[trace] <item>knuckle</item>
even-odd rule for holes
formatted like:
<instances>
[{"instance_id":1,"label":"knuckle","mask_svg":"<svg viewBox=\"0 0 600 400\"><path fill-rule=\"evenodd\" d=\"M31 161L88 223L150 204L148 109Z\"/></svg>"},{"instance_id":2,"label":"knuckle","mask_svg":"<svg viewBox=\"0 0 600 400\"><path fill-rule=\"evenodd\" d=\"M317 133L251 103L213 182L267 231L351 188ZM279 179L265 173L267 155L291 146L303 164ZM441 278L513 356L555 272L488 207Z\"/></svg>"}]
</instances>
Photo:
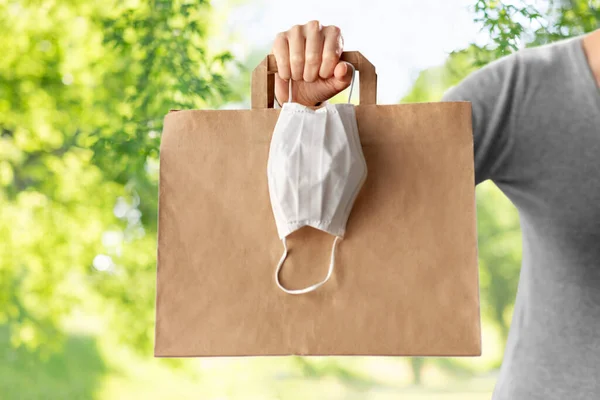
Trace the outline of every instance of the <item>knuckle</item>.
<instances>
[{"instance_id":1,"label":"knuckle","mask_svg":"<svg viewBox=\"0 0 600 400\"><path fill-rule=\"evenodd\" d=\"M310 31L318 31L321 29L321 25L319 21L317 20L312 20L308 22L307 22L305 26L306 26L306 29Z\"/></svg>"},{"instance_id":2,"label":"knuckle","mask_svg":"<svg viewBox=\"0 0 600 400\"><path fill-rule=\"evenodd\" d=\"M290 64L284 59L277 59L277 67L279 71L284 72L290 69Z\"/></svg>"},{"instance_id":3,"label":"knuckle","mask_svg":"<svg viewBox=\"0 0 600 400\"><path fill-rule=\"evenodd\" d=\"M287 40L286 38L281 36L278 34L273 42L272 47L272 52L277 55L277 53L281 50L285 48Z\"/></svg>"},{"instance_id":4,"label":"knuckle","mask_svg":"<svg viewBox=\"0 0 600 400\"><path fill-rule=\"evenodd\" d=\"M306 64L313 65L317 65L321 63L321 54L315 53L309 53L306 55L305 62Z\"/></svg>"},{"instance_id":5,"label":"knuckle","mask_svg":"<svg viewBox=\"0 0 600 400\"><path fill-rule=\"evenodd\" d=\"M304 64L304 57L300 55L291 55L290 58L290 63L293 65L300 65Z\"/></svg>"},{"instance_id":6,"label":"knuckle","mask_svg":"<svg viewBox=\"0 0 600 400\"><path fill-rule=\"evenodd\" d=\"M303 80L307 82L313 82L317 79L316 78L315 74L310 74L304 73Z\"/></svg>"},{"instance_id":7,"label":"knuckle","mask_svg":"<svg viewBox=\"0 0 600 400\"><path fill-rule=\"evenodd\" d=\"M280 32L276 34L275 38L275 42L280 42L286 40L287 40L287 32Z\"/></svg>"},{"instance_id":8,"label":"knuckle","mask_svg":"<svg viewBox=\"0 0 600 400\"><path fill-rule=\"evenodd\" d=\"M302 25L297 24L297 25L292 26L289 30L290 33L295 33L295 34L303 32L302 31Z\"/></svg>"},{"instance_id":9,"label":"knuckle","mask_svg":"<svg viewBox=\"0 0 600 400\"><path fill-rule=\"evenodd\" d=\"M341 33L341 29L337 26L333 25L329 25L327 28L328 33L334 35L340 35Z\"/></svg>"},{"instance_id":10,"label":"knuckle","mask_svg":"<svg viewBox=\"0 0 600 400\"><path fill-rule=\"evenodd\" d=\"M323 62L326 63L337 63L338 59L339 61L339 56L335 53L333 53L327 52L323 57Z\"/></svg>"}]
</instances>

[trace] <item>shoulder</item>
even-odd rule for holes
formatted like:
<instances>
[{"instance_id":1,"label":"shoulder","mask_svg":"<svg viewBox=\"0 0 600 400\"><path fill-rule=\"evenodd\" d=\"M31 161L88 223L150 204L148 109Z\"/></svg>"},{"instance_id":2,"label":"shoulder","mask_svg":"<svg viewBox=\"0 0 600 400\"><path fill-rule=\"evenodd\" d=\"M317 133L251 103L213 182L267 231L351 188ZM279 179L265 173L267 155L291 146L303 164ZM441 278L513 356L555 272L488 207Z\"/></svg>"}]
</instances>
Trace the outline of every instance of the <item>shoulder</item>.
<instances>
[{"instance_id":1,"label":"shoulder","mask_svg":"<svg viewBox=\"0 0 600 400\"><path fill-rule=\"evenodd\" d=\"M537 82L542 82L547 79L555 78L557 74L564 70L570 48L576 39L572 38L530 48L525 48L496 60L474 72L446 92L443 101L452 101L463 100L470 101L478 99L493 98L504 92L524 93L527 89L535 89Z\"/></svg>"},{"instance_id":2,"label":"shoulder","mask_svg":"<svg viewBox=\"0 0 600 400\"><path fill-rule=\"evenodd\" d=\"M514 81L520 67L520 51L509 55L505 56L492 62L473 72L456 85L448 89L443 97L443 101L473 101L477 99L483 99L497 92L511 80Z\"/></svg>"},{"instance_id":3,"label":"shoulder","mask_svg":"<svg viewBox=\"0 0 600 400\"><path fill-rule=\"evenodd\" d=\"M551 68L568 60L572 48L580 43L582 37L573 37L538 46L524 49L517 52L522 63L532 68L541 68L539 69Z\"/></svg>"}]
</instances>

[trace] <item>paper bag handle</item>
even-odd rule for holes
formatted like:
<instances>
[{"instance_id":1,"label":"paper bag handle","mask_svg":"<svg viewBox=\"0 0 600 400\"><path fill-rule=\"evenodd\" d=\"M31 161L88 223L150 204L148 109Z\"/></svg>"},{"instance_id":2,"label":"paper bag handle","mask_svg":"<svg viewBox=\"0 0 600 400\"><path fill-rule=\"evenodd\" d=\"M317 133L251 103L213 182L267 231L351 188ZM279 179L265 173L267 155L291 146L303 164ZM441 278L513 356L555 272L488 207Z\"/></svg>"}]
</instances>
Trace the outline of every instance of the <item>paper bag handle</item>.
<instances>
[{"instance_id":1,"label":"paper bag handle","mask_svg":"<svg viewBox=\"0 0 600 400\"><path fill-rule=\"evenodd\" d=\"M252 75L251 92L251 109L258 109L273 108L274 102L274 92L275 80L274 73L278 71L275 56L269 53L253 71ZM351 63L360 73L359 80L359 85L360 95L359 102L361 105L376 104L377 86L377 75L374 67L359 51L349 51L341 53L340 60Z\"/></svg>"}]
</instances>

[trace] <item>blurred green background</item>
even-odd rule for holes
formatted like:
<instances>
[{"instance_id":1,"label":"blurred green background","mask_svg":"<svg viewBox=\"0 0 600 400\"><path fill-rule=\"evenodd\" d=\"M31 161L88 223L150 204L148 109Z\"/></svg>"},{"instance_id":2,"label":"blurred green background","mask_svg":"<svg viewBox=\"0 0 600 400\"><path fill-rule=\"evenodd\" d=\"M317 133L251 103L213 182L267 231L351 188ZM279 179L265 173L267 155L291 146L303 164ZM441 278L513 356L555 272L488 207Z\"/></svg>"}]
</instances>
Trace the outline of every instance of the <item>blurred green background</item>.
<instances>
[{"instance_id":1,"label":"blurred green background","mask_svg":"<svg viewBox=\"0 0 600 400\"><path fill-rule=\"evenodd\" d=\"M271 48L254 48L244 60L210 46L228 17L226 7L217 12L208 0L103 1L51 0L27 1L0 0L0 263L0 399L400 399L490 399L509 328L520 266L521 250L518 214L496 187L488 181L477 188L480 271L484 350L480 358L296 357L163 360L153 358L158 153L163 116L169 109L247 107L249 103L249 72ZM586 32L598 27L600 1L473 1L469 10L484 39L448 54L445 64L421 72L401 102L433 101L475 69L521 47L537 45ZM230 6L252 8L253 0L232 2Z\"/></svg>"}]
</instances>

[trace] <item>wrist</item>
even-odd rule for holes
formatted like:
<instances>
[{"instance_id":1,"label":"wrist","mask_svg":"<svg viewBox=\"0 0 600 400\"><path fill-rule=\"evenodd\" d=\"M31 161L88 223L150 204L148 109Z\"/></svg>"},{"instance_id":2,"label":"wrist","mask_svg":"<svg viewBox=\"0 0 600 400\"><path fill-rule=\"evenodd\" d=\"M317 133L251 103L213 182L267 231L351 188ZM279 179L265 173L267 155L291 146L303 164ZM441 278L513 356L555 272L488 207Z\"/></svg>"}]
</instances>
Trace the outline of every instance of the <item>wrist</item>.
<instances>
[{"instance_id":1,"label":"wrist","mask_svg":"<svg viewBox=\"0 0 600 400\"><path fill-rule=\"evenodd\" d=\"M305 104L306 106L311 107L319 107L325 105L327 102L327 100L323 101L320 101L315 103ZM282 106L282 102L281 104L277 98L278 97L274 97L275 108L281 108ZM288 101L284 101L284 103L286 102Z\"/></svg>"}]
</instances>

